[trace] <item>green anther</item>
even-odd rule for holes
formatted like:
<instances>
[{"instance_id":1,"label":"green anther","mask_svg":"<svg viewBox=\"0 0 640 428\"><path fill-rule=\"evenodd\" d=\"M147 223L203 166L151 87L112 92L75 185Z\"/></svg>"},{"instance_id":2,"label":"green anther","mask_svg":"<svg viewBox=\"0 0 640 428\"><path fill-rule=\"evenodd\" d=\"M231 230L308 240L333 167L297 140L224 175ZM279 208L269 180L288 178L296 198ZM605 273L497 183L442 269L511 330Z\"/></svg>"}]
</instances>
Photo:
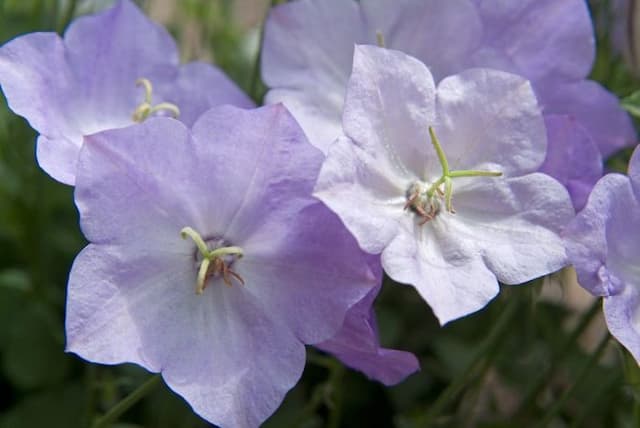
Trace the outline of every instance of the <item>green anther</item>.
<instances>
[{"instance_id":1,"label":"green anther","mask_svg":"<svg viewBox=\"0 0 640 428\"><path fill-rule=\"evenodd\" d=\"M144 121L152 114L161 111L167 111L176 119L180 114L179 108L174 104L165 102L155 105L152 104L152 99L153 87L150 81L144 78L141 78L136 81L136 86L142 86L145 92L144 101L139 104L132 115L133 121L139 123Z\"/></svg>"},{"instance_id":2,"label":"green anther","mask_svg":"<svg viewBox=\"0 0 640 428\"><path fill-rule=\"evenodd\" d=\"M381 48L386 48L384 36L380 30L376 31L376 40L377 46Z\"/></svg>"},{"instance_id":3,"label":"green anther","mask_svg":"<svg viewBox=\"0 0 640 428\"><path fill-rule=\"evenodd\" d=\"M190 238L195 243L202 258L200 266L198 270L196 288L196 294L202 294L206 286L206 282L210 274L222 274L224 281L227 285L232 285L228 276L232 276L242 283L244 283L241 277L229 269L223 258L226 256L235 256L239 258L243 257L243 250L236 246L222 247L210 250L200 234L190 227L184 227L181 231L181 235L183 239Z\"/></svg>"},{"instance_id":4,"label":"green anther","mask_svg":"<svg viewBox=\"0 0 640 428\"><path fill-rule=\"evenodd\" d=\"M452 203L453 191L453 179L461 177L497 177L502 175L502 172L478 170L457 170L451 171L447 158L433 128L433 126L428 128L433 146L437 154L442 170L442 175L434 182L422 194L426 196L426 200L419 197L420 193L414 193L408 204L418 209L418 213L427 221L433 217L433 211L438 209L434 198L439 197L444 199L446 210L451 213L455 213ZM444 185L444 191L440 188Z\"/></svg>"}]
</instances>

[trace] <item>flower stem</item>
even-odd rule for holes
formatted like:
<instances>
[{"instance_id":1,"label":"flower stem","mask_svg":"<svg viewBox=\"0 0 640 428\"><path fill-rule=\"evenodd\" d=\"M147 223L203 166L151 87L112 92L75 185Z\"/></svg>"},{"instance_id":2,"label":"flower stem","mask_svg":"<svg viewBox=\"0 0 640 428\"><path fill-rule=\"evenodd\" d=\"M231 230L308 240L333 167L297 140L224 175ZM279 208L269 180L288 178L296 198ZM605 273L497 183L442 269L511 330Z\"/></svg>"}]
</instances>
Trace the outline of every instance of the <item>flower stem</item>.
<instances>
[{"instance_id":1,"label":"flower stem","mask_svg":"<svg viewBox=\"0 0 640 428\"><path fill-rule=\"evenodd\" d=\"M517 312L520 303L514 299L503 311L485 340L479 347L472 358L470 363L464 371L453 380L436 400L428 411L419 418L415 425L421 427L428 427L432 422L469 383L474 380L478 372L484 372L484 367L488 362L487 354L491 351L495 352L497 345L508 329L511 321Z\"/></svg>"},{"instance_id":2,"label":"flower stem","mask_svg":"<svg viewBox=\"0 0 640 428\"><path fill-rule=\"evenodd\" d=\"M565 341L557 352L552 354L549 366L538 376L534 382L526 391L521 401L520 406L516 412L514 419L521 420L531 409L535 402L536 397L540 394L545 385L549 384L550 378L553 374L557 366L559 360L562 356L566 355L570 347L583 333L590 324L595 315L599 313L601 306L600 299L597 299L592 305L581 317L577 324L571 332Z\"/></svg>"},{"instance_id":3,"label":"flower stem","mask_svg":"<svg viewBox=\"0 0 640 428\"><path fill-rule=\"evenodd\" d=\"M63 14L58 22L57 28L57 32L61 34L65 29L68 25L73 17L77 6L77 0L70 0L65 9Z\"/></svg>"},{"instance_id":4,"label":"flower stem","mask_svg":"<svg viewBox=\"0 0 640 428\"><path fill-rule=\"evenodd\" d=\"M154 375L114 406L104 415L95 422L92 426L92 428L107 428L121 416L125 412L154 389L161 383L161 375Z\"/></svg>"},{"instance_id":5,"label":"flower stem","mask_svg":"<svg viewBox=\"0 0 640 428\"><path fill-rule=\"evenodd\" d=\"M591 370L597 363L606 348L611 336L607 333L600 342L578 374L575 381L555 403L542 419L534 428L542 428L547 427L552 420L562 409L567 401L572 397L577 388Z\"/></svg>"}]
</instances>

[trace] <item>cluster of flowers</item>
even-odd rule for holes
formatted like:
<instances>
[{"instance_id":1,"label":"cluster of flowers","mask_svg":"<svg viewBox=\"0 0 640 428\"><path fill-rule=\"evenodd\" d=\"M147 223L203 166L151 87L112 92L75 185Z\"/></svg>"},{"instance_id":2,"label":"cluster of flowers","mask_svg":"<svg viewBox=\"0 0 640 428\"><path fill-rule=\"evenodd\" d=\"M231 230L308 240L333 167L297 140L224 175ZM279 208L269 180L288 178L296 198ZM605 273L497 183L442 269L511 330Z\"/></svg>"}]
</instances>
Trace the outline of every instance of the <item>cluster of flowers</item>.
<instances>
[{"instance_id":1,"label":"cluster of flowers","mask_svg":"<svg viewBox=\"0 0 640 428\"><path fill-rule=\"evenodd\" d=\"M372 305L381 285L382 270L396 282L413 285L443 324L483 308L499 292L499 283L519 284L575 264L582 285L603 299L610 330L639 360L640 250L640 153L636 150L627 176L612 173L602 178L603 158L636 141L633 126L613 95L587 77L595 56L592 23L584 0L534 0L507 2L472 0L297 0L271 9L262 48L262 78L270 88L264 107L258 107L217 69L201 62L179 65L175 43L164 29L149 21L129 0L121 0L105 12L75 20L62 38L53 33L33 33L14 39L0 48L0 84L12 110L27 119L38 132L37 161L52 178L74 187L83 232L90 243L76 258L69 277L66 313L67 349L88 360L108 364L133 362L157 373L204 418L221 426L255 427L271 415L302 374L307 343L334 355L344 363L390 386L419 369L417 360L411 353L380 347Z\"/></svg>"}]
</instances>

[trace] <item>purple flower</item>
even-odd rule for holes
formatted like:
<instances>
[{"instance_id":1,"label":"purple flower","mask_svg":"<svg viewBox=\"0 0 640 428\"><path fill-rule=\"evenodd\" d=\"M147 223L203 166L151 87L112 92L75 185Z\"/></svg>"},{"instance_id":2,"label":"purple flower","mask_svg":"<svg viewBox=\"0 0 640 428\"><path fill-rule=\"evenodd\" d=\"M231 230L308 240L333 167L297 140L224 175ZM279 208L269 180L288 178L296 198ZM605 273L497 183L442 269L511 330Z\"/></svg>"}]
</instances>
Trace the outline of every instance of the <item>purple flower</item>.
<instances>
[{"instance_id":1,"label":"purple flower","mask_svg":"<svg viewBox=\"0 0 640 428\"><path fill-rule=\"evenodd\" d=\"M320 343L333 337L342 326L347 311L374 289L380 278L370 269L369 260L335 215L310 195L323 159L322 153L308 143L302 131L282 105L252 110L223 107L207 111L190 129L170 118L152 118L139 125L111 130L87 137L79 161L75 195L83 231L91 243L76 257L69 279L66 319L67 349L88 360L108 364L133 362L162 375L168 386L183 396L200 416L221 426L252 427L267 419L301 375L305 360L305 344Z\"/></svg>"},{"instance_id":2,"label":"purple flower","mask_svg":"<svg viewBox=\"0 0 640 428\"><path fill-rule=\"evenodd\" d=\"M557 270L566 264L566 256L559 233L574 214L567 191L561 184L544 174L536 173L544 159L546 142L544 122L530 84L519 76L495 70L475 69L442 80L437 87L427 67L419 61L400 52L373 47L356 46L353 72L348 86L343 119L345 135L333 144L319 176L315 194L337 213L365 251L381 255L384 270L396 281L414 285L443 324L484 307L499 292L498 282L518 284Z\"/></svg>"},{"instance_id":3,"label":"purple flower","mask_svg":"<svg viewBox=\"0 0 640 428\"><path fill-rule=\"evenodd\" d=\"M619 174L607 174L598 181L591 194L585 207L570 224L564 233L568 255L576 270L580 284L594 295L604 297L604 314L610 331L632 354L636 360L640 362L640 270L638 259L640 252L640 149L636 148L629 165L629 177Z\"/></svg>"},{"instance_id":4,"label":"purple flower","mask_svg":"<svg viewBox=\"0 0 640 428\"><path fill-rule=\"evenodd\" d=\"M156 114L172 115L189 125L210 106L223 104L251 107L253 103L218 69L203 63L192 63L180 66L176 46L168 32L148 19L128 0L121 0L112 8L102 13L77 19L68 28L63 39L54 33L32 33L17 38L0 47L0 84L12 110L27 119L33 128L38 131L37 156L40 166L57 181L73 185L75 181L76 165L83 136L108 129L122 127Z\"/></svg>"},{"instance_id":5,"label":"purple flower","mask_svg":"<svg viewBox=\"0 0 640 428\"><path fill-rule=\"evenodd\" d=\"M547 0L501 1L461 0L452 1L426 0L297 0L272 9L266 27L262 66L264 80L271 89L266 98L267 102L284 102L301 124L313 144L326 153L330 145L341 132L341 116L355 43L375 44L377 34L383 36L385 46L405 52L419 59L429 67L437 82L447 76L474 67L489 67L521 75L530 80L545 114L570 116L582 128L574 127L579 134L566 140L555 137L565 136L549 130L548 138L551 146L583 141L585 133L599 148L602 156L607 156L618 149L635 142L636 137L629 117L619 106L618 99L595 82L586 79L594 59L594 37L588 10L584 0ZM588 150L590 157L580 156L584 162L564 164L562 169L546 171L559 179L568 174L583 181L579 187L591 188L598 177L600 156ZM584 194L572 195L577 208ZM578 170L586 166L594 167L587 174ZM554 148L550 153L561 153L566 150Z\"/></svg>"}]
</instances>

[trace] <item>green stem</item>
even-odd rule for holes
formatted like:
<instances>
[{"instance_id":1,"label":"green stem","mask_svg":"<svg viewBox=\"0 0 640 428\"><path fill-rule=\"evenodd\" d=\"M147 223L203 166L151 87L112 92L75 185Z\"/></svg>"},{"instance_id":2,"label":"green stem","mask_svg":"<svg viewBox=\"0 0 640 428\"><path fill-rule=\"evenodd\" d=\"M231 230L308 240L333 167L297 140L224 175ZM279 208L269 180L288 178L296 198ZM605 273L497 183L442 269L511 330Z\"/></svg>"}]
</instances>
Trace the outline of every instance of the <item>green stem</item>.
<instances>
[{"instance_id":1,"label":"green stem","mask_svg":"<svg viewBox=\"0 0 640 428\"><path fill-rule=\"evenodd\" d=\"M62 16L62 18L58 23L57 32L61 34L66 28L73 17L77 6L77 0L69 0L69 3Z\"/></svg>"},{"instance_id":2,"label":"green stem","mask_svg":"<svg viewBox=\"0 0 640 428\"><path fill-rule=\"evenodd\" d=\"M597 409L611 397L612 390L615 390L624 380L622 376L616 375L608 378L608 380L605 380L603 386L594 394L590 398L583 406L584 410L573 422L570 428L579 428L587 425L587 420L593 410ZM633 426L640 426L638 425L632 425Z\"/></svg>"},{"instance_id":3,"label":"green stem","mask_svg":"<svg viewBox=\"0 0 640 428\"><path fill-rule=\"evenodd\" d=\"M562 409L566 403L573 395L577 389L577 388L586 377L591 370L597 363L606 348L610 338L609 334L607 333L598 345L595 351L591 355L578 374L575 381L555 403L542 419L534 428L543 428L548 426L553 419Z\"/></svg>"},{"instance_id":4,"label":"green stem","mask_svg":"<svg viewBox=\"0 0 640 428\"><path fill-rule=\"evenodd\" d=\"M517 312L519 306L518 301L514 300L504 310L494 325L493 328L483 343L479 346L466 369L452 381L436 400L428 411L417 420L416 426L423 427L429 426L432 422L467 385L474 380L478 372L484 372L484 366L490 362L486 355L490 352L496 353L497 344L508 330L511 321Z\"/></svg>"},{"instance_id":5,"label":"green stem","mask_svg":"<svg viewBox=\"0 0 640 428\"><path fill-rule=\"evenodd\" d=\"M154 375L114 406L104 415L93 424L92 428L106 428L116 421L120 416L154 389L161 383L161 379L160 375Z\"/></svg>"},{"instance_id":6,"label":"green stem","mask_svg":"<svg viewBox=\"0 0 640 428\"><path fill-rule=\"evenodd\" d=\"M528 388L524 395L520 405L514 416L515 420L521 420L531 409L535 403L535 399L540 393L545 386L549 384L550 378L553 374L561 357L567 354L569 349L583 333L590 324L593 319L600 311L601 305L599 298L591 306L581 317L577 324L571 332L558 351L553 353L550 359L551 363L536 379L532 385Z\"/></svg>"},{"instance_id":7,"label":"green stem","mask_svg":"<svg viewBox=\"0 0 640 428\"><path fill-rule=\"evenodd\" d=\"M265 23L270 9L281 3L277 0L271 0L270 6L267 11L267 15L263 19L260 27L260 31L258 45L258 50L253 67L251 78L249 94L256 103L260 104L262 100L258 98L261 98L258 93L260 80L261 64L262 47L264 38L265 28Z\"/></svg>"},{"instance_id":8,"label":"green stem","mask_svg":"<svg viewBox=\"0 0 640 428\"><path fill-rule=\"evenodd\" d=\"M345 370L344 366L336 361L334 362L334 366L329 378L329 385L331 397L329 408L329 415L327 427L330 428L339 428L342 414L342 390L341 386L342 380Z\"/></svg>"}]
</instances>

